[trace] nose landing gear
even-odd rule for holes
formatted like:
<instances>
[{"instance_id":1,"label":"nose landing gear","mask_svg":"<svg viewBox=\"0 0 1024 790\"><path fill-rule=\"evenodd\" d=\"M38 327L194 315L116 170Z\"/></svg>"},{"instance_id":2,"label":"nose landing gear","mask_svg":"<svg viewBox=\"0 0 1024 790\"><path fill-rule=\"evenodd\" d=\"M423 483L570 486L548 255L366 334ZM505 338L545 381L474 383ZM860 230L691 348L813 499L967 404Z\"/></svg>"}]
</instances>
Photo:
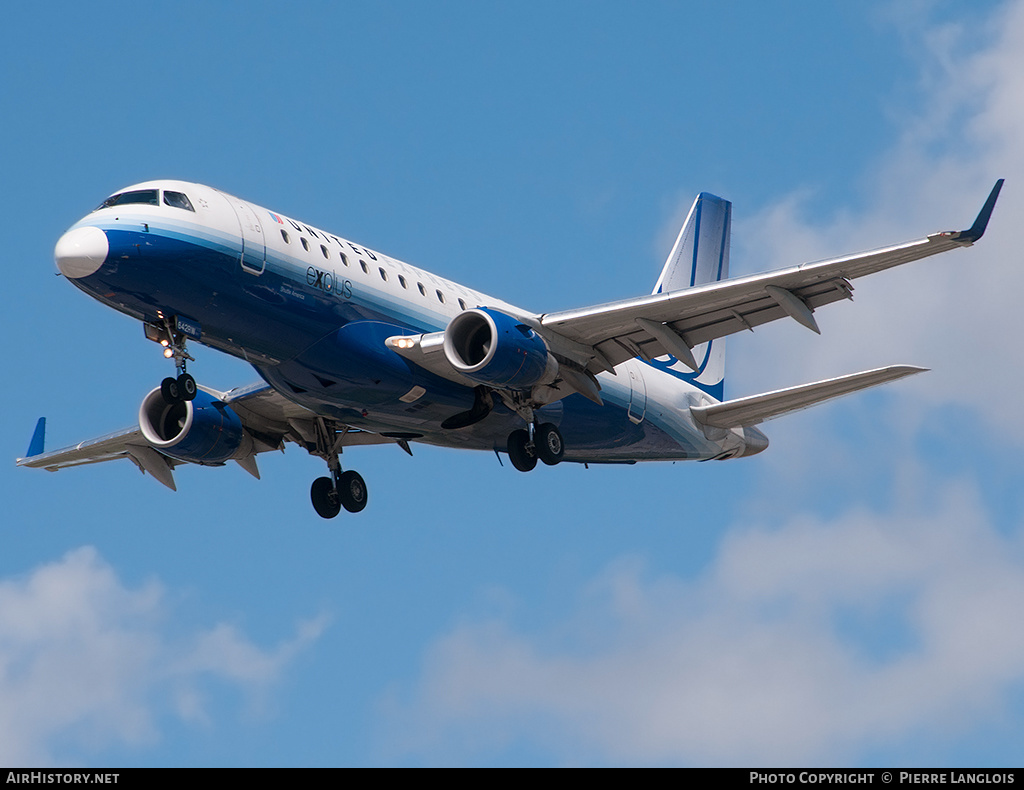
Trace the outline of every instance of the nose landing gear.
<instances>
[{"instance_id":1,"label":"nose landing gear","mask_svg":"<svg viewBox=\"0 0 1024 790\"><path fill-rule=\"evenodd\" d=\"M161 395L168 405L192 400L196 397L197 386L194 378L186 372L186 361L196 361L186 350L186 335L175 330L170 320L164 319L163 327L150 324L145 324L146 337L160 343L164 350L164 356L169 359L173 358L178 377L166 377L161 383Z\"/></svg>"}]
</instances>

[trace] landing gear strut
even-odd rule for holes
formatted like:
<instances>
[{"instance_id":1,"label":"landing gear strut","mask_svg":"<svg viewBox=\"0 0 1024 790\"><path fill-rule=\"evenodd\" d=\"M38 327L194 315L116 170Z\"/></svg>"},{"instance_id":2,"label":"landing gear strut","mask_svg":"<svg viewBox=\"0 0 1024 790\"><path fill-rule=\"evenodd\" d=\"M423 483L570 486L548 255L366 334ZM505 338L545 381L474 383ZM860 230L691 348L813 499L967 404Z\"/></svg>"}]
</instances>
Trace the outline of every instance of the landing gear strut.
<instances>
[{"instance_id":1,"label":"landing gear strut","mask_svg":"<svg viewBox=\"0 0 1024 790\"><path fill-rule=\"evenodd\" d=\"M356 471L342 471L339 458L343 434L338 434L333 424L319 417L316 422L316 447L309 452L325 459L332 477L320 477L313 481L310 493L313 507L322 518L329 519L336 517L342 508L353 513L359 512L365 508L368 500L368 491L363 479Z\"/></svg>"}]
</instances>

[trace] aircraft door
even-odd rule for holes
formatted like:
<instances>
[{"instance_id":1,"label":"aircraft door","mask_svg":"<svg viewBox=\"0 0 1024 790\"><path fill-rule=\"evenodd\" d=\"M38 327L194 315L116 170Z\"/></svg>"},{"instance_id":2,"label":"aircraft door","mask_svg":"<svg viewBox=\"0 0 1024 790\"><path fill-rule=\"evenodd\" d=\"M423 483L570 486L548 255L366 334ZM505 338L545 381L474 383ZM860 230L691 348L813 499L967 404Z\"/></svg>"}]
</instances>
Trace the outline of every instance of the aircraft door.
<instances>
[{"instance_id":1,"label":"aircraft door","mask_svg":"<svg viewBox=\"0 0 1024 790\"><path fill-rule=\"evenodd\" d=\"M240 225L243 243L243 249L240 261L243 271L256 275L263 274L266 262L266 246L262 226L253 209L247 204L236 199L233 204Z\"/></svg>"},{"instance_id":2,"label":"aircraft door","mask_svg":"<svg viewBox=\"0 0 1024 790\"><path fill-rule=\"evenodd\" d=\"M628 365L628 373L631 392L627 413L631 422L638 424L644 420L647 402L647 396L646 385L640 364L635 363Z\"/></svg>"}]
</instances>

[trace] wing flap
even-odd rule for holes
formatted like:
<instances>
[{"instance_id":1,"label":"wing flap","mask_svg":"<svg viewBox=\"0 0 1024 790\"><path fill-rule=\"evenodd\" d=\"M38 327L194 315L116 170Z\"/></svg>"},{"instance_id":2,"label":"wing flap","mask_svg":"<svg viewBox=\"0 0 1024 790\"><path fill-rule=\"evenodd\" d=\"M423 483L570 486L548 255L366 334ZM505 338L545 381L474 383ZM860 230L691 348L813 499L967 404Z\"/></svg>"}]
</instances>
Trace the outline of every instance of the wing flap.
<instances>
[{"instance_id":1,"label":"wing flap","mask_svg":"<svg viewBox=\"0 0 1024 790\"><path fill-rule=\"evenodd\" d=\"M744 300L737 300L724 306L709 305L705 310L687 317L663 321L670 327L692 348L702 343L746 330L751 331L758 326L787 317L788 313L769 294L763 285L759 292L753 292ZM658 340L637 326L635 317L631 332L626 326L621 334L611 339L598 342L596 346L614 366L637 355L650 359L666 354L677 355ZM845 278L837 277L791 291L813 311L819 307L852 297L853 287ZM644 316L637 316L643 320L652 320ZM640 354L632 351L634 346Z\"/></svg>"},{"instance_id":2,"label":"wing flap","mask_svg":"<svg viewBox=\"0 0 1024 790\"><path fill-rule=\"evenodd\" d=\"M132 445L127 448L127 454L138 467L148 473L159 482L173 491L177 491L173 476L174 464L172 460L158 452L148 445Z\"/></svg>"},{"instance_id":3,"label":"wing flap","mask_svg":"<svg viewBox=\"0 0 1024 790\"><path fill-rule=\"evenodd\" d=\"M752 396L732 400L708 406L691 407L691 412L698 423L702 425L726 429L752 426L762 422L867 388L897 380L901 378L923 372L928 369L906 365L898 365L871 370Z\"/></svg>"}]
</instances>

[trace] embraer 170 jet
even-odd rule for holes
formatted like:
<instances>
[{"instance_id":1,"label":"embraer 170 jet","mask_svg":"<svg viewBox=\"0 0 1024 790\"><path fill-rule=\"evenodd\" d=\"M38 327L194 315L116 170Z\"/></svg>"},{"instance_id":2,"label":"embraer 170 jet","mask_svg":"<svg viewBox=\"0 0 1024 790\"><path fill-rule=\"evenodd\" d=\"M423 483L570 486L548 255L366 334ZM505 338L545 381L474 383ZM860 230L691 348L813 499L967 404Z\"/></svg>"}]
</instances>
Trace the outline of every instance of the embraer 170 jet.
<instances>
[{"instance_id":1,"label":"embraer 170 jet","mask_svg":"<svg viewBox=\"0 0 1024 790\"><path fill-rule=\"evenodd\" d=\"M57 266L66 278L95 299L142 322L146 337L160 344L177 370L143 398L136 426L63 449L44 452L45 417L40 419L21 465L51 469L124 458L174 490L173 471L179 464L222 465L231 459L258 478L256 455L294 442L326 462L330 475L313 481L310 499L324 519L365 508L368 493L361 475L340 465L342 450L356 445L395 444L411 454L410 442L507 453L514 468L526 472L544 464L728 459L761 453L769 441L755 425L782 414L922 371L915 366L892 366L734 400L723 400L725 336L787 317L818 333L814 310L852 295L852 279L976 242L983 235L1003 182L998 180L972 226L877 250L728 280L732 203L704 192L696 198L651 295L591 307L551 313L532 313L452 282L341 237L197 183L150 181L116 192L65 233L54 248ZM225 392L198 386L186 369L190 339L252 363L264 382Z\"/></svg>"}]
</instances>

